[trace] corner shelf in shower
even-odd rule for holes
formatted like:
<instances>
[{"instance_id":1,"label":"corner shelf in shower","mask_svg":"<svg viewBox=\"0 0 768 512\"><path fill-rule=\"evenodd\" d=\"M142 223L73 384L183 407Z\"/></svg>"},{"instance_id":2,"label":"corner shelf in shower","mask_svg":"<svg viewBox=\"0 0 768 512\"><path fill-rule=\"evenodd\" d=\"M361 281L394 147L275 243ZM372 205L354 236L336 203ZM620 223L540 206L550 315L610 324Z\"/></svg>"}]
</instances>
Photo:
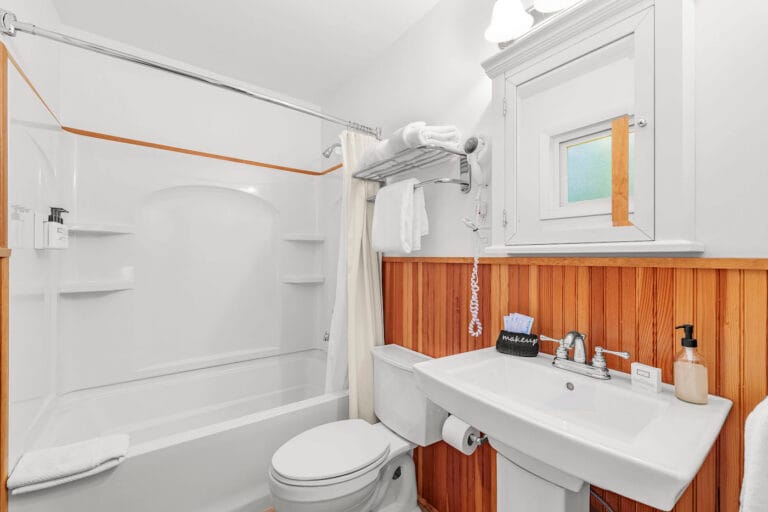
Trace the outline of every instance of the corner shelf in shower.
<instances>
[{"instance_id":1,"label":"corner shelf in shower","mask_svg":"<svg viewBox=\"0 0 768 512\"><path fill-rule=\"evenodd\" d=\"M85 294L90 293L106 293L123 291L127 290L131 290L135 288L134 280L122 279L120 280L90 281L79 281L67 282L60 284L58 292L61 295Z\"/></svg>"},{"instance_id":2,"label":"corner shelf in shower","mask_svg":"<svg viewBox=\"0 0 768 512\"><path fill-rule=\"evenodd\" d=\"M325 241L325 237L323 234L315 233L291 233L283 235L282 239L285 241L297 242L318 243L322 243Z\"/></svg>"},{"instance_id":3,"label":"corner shelf in shower","mask_svg":"<svg viewBox=\"0 0 768 512\"><path fill-rule=\"evenodd\" d=\"M110 235L122 235L135 233L135 226L128 224L93 223L78 223L68 227L71 234L75 234L80 233L84 234L101 235L109 236Z\"/></svg>"},{"instance_id":4,"label":"corner shelf in shower","mask_svg":"<svg viewBox=\"0 0 768 512\"><path fill-rule=\"evenodd\" d=\"M325 277L322 275L284 275L281 279L282 282L286 284L305 285L317 285L325 283Z\"/></svg>"}]
</instances>

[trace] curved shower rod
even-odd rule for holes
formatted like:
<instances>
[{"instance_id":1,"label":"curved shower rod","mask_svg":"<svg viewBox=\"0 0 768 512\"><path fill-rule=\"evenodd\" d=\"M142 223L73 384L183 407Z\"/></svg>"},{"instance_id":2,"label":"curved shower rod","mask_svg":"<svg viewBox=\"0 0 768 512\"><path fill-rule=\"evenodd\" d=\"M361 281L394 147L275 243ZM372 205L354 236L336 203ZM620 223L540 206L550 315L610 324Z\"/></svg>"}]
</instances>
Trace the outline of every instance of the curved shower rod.
<instances>
[{"instance_id":1,"label":"curved shower rod","mask_svg":"<svg viewBox=\"0 0 768 512\"><path fill-rule=\"evenodd\" d=\"M113 57L122 60L182 76L220 88L243 94L252 98L344 126L348 129L368 134L381 139L381 128L374 128L352 121L346 120L244 88L212 77L146 58L53 31L42 28L30 23L18 21L14 13L0 9L0 32L9 36L15 36L17 32L23 32L43 37L61 43Z\"/></svg>"}]
</instances>

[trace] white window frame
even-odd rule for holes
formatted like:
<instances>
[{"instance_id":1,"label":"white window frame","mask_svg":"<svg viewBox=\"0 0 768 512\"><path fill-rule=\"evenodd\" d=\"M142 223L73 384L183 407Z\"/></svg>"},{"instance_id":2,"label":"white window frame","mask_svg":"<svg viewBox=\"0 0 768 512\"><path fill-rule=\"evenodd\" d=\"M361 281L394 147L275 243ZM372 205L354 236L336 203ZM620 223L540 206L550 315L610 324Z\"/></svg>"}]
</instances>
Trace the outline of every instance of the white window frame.
<instances>
[{"instance_id":1,"label":"white window frame","mask_svg":"<svg viewBox=\"0 0 768 512\"><path fill-rule=\"evenodd\" d=\"M542 136L541 147L542 151L541 160L545 163L541 170L540 199L541 210L539 215L543 219L551 219L581 217L611 214L611 198L587 200L572 203L568 202L567 194L568 190L568 161L567 152L570 142L585 142L611 136L611 120L604 121L581 127L550 137ZM634 119L630 115L630 135L634 134ZM634 202L630 196L629 212L634 214Z\"/></svg>"}]
</instances>

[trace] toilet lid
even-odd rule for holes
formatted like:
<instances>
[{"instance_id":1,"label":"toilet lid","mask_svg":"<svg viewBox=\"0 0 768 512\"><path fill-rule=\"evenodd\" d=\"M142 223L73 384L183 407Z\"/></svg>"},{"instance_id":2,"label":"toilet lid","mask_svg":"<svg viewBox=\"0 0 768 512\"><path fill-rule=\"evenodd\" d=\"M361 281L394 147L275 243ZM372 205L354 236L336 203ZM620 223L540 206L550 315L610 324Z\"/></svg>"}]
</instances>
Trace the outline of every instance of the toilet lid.
<instances>
[{"instance_id":1,"label":"toilet lid","mask_svg":"<svg viewBox=\"0 0 768 512\"><path fill-rule=\"evenodd\" d=\"M275 452L272 459L272 469L282 477L293 480L306 481L321 480L335 478L356 472L384 459L389 451L389 441L379 431L363 420L356 419L339 421L319 426L306 431L288 441Z\"/></svg>"}]
</instances>

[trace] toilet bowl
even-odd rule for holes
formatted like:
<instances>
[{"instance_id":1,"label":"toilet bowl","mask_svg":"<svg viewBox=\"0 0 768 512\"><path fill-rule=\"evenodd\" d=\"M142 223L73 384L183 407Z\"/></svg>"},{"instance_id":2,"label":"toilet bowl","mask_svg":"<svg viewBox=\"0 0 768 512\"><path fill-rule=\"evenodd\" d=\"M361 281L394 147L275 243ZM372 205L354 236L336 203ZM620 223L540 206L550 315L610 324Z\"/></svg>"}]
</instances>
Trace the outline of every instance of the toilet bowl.
<instances>
[{"instance_id":1,"label":"toilet bowl","mask_svg":"<svg viewBox=\"0 0 768 512\"><path fill-rule=\"evenodd\" d=\"M285 444L275 453L270 470L269 478L275 509L279 512L338 512L370 510L379 510L411 512L417 511L415 478L411 450L416 446L399 437L380 423L372 425L362 420L344 420L323 425L306 431ZM372 508L385 503L391 508Z\"/></svg>"},{"instance_id":2,"label":"toilet bowl","mask_svg":"<svg viewBox=\"0 0 768 512\"><path fill-rule=\"evenodd\" d=\"M412 457L412 448L433 444L441 439L441 428L448 414L428 400L416 385L412 373L413 364L430 359L423 355L395 345L372 348L374 360L374 409L381 422L373 425L360 419L345 420L324 424L301 433L284 444L274 453L269 473L269 484L276 512L418 512L415 469Z\"/></svg>"}]
</instances>

